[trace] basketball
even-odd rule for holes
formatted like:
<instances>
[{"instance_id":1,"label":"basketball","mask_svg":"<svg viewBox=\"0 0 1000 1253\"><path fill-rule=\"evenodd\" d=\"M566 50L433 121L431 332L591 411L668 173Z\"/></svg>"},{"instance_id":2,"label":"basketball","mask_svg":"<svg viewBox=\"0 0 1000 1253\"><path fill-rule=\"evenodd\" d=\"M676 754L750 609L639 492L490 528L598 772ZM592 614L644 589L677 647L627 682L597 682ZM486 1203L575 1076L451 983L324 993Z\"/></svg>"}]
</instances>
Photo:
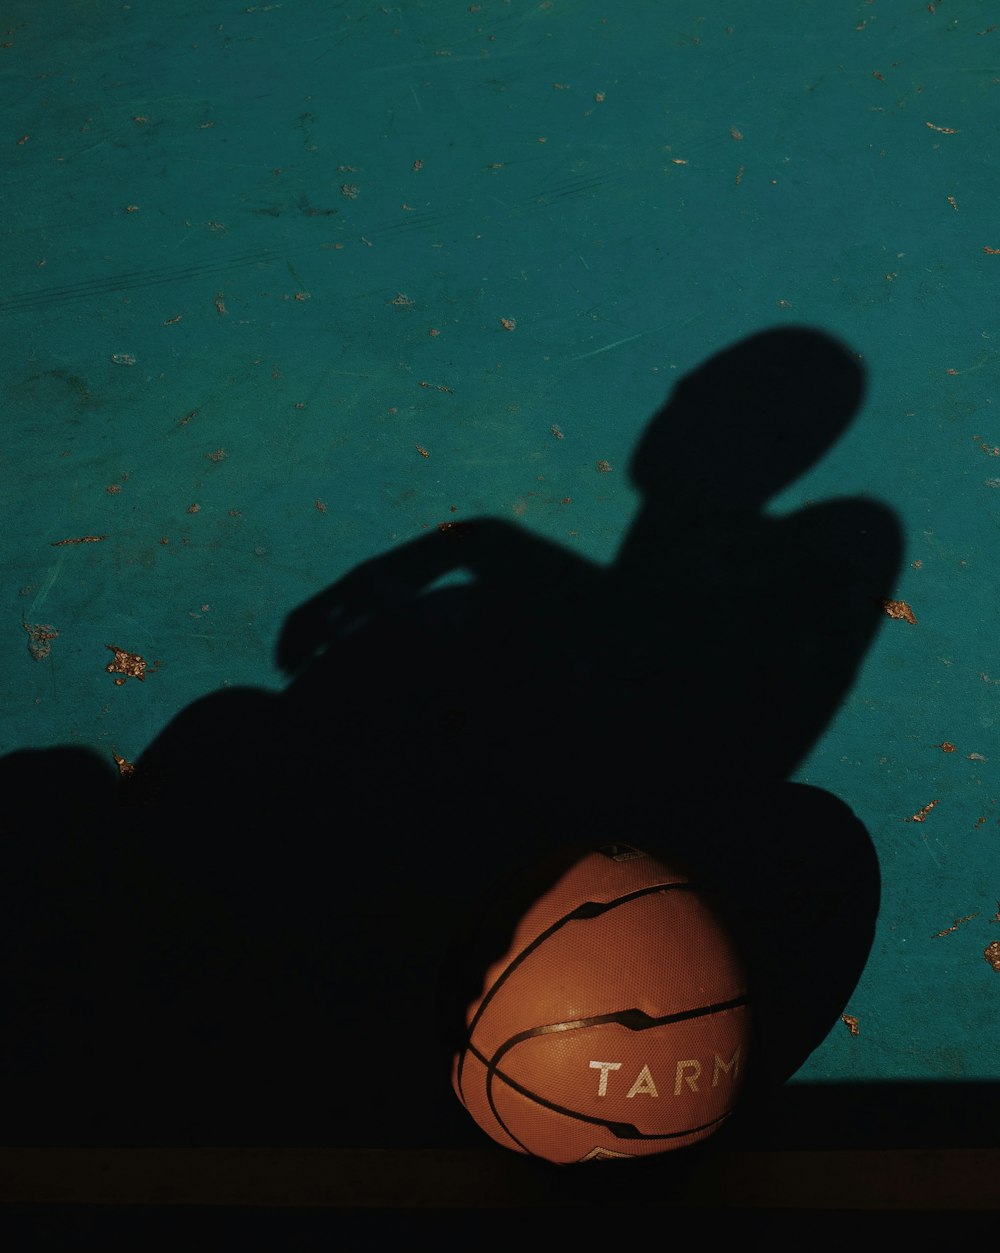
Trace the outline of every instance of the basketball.
<instances>
[{"instance_id":1,"label":"basketball","mask_svg":"<svg viewBox=\"0 0 1000 1253\"><path fill-rule=\"evenodd\" d=\"M465 1040L453 1059L452 1087L473 1119L494 1141L514 1151L562 1164L598 1159L642 1157L688 1146L713 1134L732 1112L744 1077L750 1034L750 1013L744 972L731 937L708 897L687 874L630 845L616 844L567 856L546 881L547 885L502 931L508 947L486 967L480 992L467 1008Z\"/></svg>"}]
</instances>

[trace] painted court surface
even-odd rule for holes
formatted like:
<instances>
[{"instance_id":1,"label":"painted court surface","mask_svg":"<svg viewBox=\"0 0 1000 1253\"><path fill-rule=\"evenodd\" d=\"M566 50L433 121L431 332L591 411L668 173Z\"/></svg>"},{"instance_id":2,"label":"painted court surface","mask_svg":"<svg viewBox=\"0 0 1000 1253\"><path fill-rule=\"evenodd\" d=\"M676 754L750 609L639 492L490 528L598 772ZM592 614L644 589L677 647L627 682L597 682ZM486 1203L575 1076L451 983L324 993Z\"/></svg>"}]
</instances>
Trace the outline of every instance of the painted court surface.
<instances>
[{"instance_id":1,"label":"painted court surface","mask_svg":"<svg viewBox=\"0 0 1000 1253\"><path fill-rule=\"evenodd\" d=\"M300 1013L329 975L316 955L356 941L351 901L386 896L363 911L378 997L389 1005L446 943L449 901L558 840L648 839L705 858L796 978L775 978L777 1023L800 994L817 1016L786 1060L791 1086L838 1110L953 1101L970 1126L995 1108L1000 1024L1000 28L973 2L28 3L7 5L2 48L0 753L8 915L32 938L25 968L57 980L41 1032L97 1029L66 968L96 901L126 927L157 917L185 980L202 970L198 944L216 927L226 962L177 993L168 959L123 957L112 938L82 945L109 1009L133 979L162 979L140 1029L187 1042L192 1020L222 1074L217 988L251 1040L259 1016ZM43 1144L167 1129L213 1143L256 1143L223 1097L219 1114L116 1122L82 1101ZM133 767L163 766L123 818L113 797ZM125 906L118 889L120 848L145 844L121 882L169 885ZM268 1105L272 1141L331 1142ZM324 1125L380 1142L333 1093ZM295 1022L305 1036L331 1023L318 1008ZM337 984L346 997L364 982L355 968Z\"/></svg>"}]
</instances>

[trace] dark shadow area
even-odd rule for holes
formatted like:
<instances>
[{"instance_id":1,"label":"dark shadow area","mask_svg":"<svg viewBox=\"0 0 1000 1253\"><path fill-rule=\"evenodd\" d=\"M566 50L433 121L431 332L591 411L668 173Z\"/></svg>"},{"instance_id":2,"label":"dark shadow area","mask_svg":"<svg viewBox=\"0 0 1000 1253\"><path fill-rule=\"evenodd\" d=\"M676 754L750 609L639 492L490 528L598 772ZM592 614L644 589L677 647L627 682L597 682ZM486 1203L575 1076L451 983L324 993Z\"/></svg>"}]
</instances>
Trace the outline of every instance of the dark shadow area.
<instances>
[{"instance_id":1,"label":"dark shadow area","mask_svg":"<svg viewBox=\"0 0 1000 1253\"><path fill-rule=\"evenodd\" d=\"M649 425L629 467L644 502L614 562L603 568L498 518L448 523L359 567L289 615L277 656L290 681L280 696L252 690L218 692L185 709L153 743L122 790L85 754L14 754L0 763L8 821L4 841L4 1139L9 1143L481 1145L483 1138L452 1095L448 1074L462 1007L475 983L460 974L470 931L495 887L563 846L626 841L687 864L726 909L749 964L758 1030L746 1107L761 1110L837 1022L867 958L879 906L879 866L866 830L841 800L789 780L844 698L879 624L900 563L901 539L896 519L878 502L841 498L772 517L766 502L824 455L856 414L865 385L857 358L817 331L782 328L741 341L681 380ZM435 582L460 569L469 582L435 590ZM39 792L48 798L45 822L32 820Z\"/></svg>"},{"instance_id":2,"label":"dark shadow area","mask_svg":"<svg viewBox=\"0 0 1000 1253\"><path fill-rule=\"evenodd\" d=\"M898 1081L886 1082L790 1083L778 1091L755 1093L724 1130L720 1146L771 1149L897 1149L935 1147L994 1150L1000 1146L1000 1084L995 1081ZM1000 1187L990 1198L1000 1210Z\"/></svg>"},{"instance_id":3,"label":"dark shadow area","mask_svg":"<svg viewBox=\"0 0 1000 1253\"><path fill-rule=\"evenodd\" d=\"M0 1213L0 1235L16 1248L99 1247L106 1250L173 1250L181 1245L232 1244L243 1250L269 1252L278 1247L297 1253L328 1253L329 1248L361 1241L434 1240L440 1248L457 1248L483 1242L499 1247L530 1240L566 1240L568 1230L579 1247L594 1248L598 1241L620 1241L630 1214L619 1209L588 1213L586 1234L580 1234L580 1214L555 1206L547 1209L451 1210L340 1211L217 1207L68 1207L46 1209L14 1207ZM656 1209L640 1200L636 1207L647 1219L669 1224L709 1224L714 1237L732 1239L810 1241L816 1249L833 1249L837 1230L848 1229L852 1239L861 1238L951 1242L989 1235L996 1217L985 1213L938 1212L922 1213L876 1212L843 1208L822 1211L727 1208L713 1211Z\"/></svg>"}]
</instances>

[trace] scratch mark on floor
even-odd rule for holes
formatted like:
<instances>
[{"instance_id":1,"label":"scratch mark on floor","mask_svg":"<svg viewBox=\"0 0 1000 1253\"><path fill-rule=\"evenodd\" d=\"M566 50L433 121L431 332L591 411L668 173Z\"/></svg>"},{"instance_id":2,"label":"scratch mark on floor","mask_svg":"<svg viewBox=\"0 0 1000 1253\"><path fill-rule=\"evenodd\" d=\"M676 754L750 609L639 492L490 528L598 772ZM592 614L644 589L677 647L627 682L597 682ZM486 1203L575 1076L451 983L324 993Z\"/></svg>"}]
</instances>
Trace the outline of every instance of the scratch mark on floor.
<instances>
[{"instance_id":1,"label":"scratch mark on floor","mask_svg":"<svg viewBox=\"0 0 1000 1253\"><path fill-rule=\"evenodd\" d=\"M49 573L46 579L31 604L29 616L34 618L46 599L53 585L61 573L65 559L61 556Z\"/></svg>"},{"instance_id":2,"label":"scratch mark on floor","mask_svg":"<svg viewBox=\"0 0 1000 1253\"><path fill-rule=\"evenodd\" d=\"M666 325L651 328L620 339L569 359L567 364L578 362L614 349L648 335L666 329Z\"/></svg>"}]
</instances>

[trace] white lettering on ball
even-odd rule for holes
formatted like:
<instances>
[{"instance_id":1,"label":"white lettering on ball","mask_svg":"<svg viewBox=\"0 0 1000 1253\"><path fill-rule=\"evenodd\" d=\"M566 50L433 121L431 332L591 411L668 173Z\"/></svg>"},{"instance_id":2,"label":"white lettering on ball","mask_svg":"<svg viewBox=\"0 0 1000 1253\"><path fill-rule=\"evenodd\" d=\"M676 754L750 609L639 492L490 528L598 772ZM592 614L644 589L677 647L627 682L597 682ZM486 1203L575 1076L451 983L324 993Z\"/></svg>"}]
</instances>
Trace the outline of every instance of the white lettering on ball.
<instances>
[{"instance_id":1,"label":"white lettering on ball","mask_svg":"<svg viewBox=\"0 0 1000 1253\"><path fill-rule=\"evenodd\" d=\"M701 1063L696 1059L682 1061L678 1061L676 1068L674 1092L675 1096L680 1095L682 1090L682 1084L686 1083L692 1092L698 1092L697 1081L701 1073ZM691 1070L692 1074L685 1074L685 1070Z\"/></svg>"},{"instance_id":2,"label":"white lettering on ball","mask_svg":"<svg viewBox=\"0 0 1000 1253\"><path fill-rule=\"evenodd\" d=\"M621 1069L622 1062L610 1062L590 1061L589 1065L591 1069L597 1069L601 1071L598 1087L597 1095L602 1098L607 1094L608 1076L609 1071Z\"/></svg>"},{"instance_id":3,"label":"white lettering on ball","mask_svg":"<svg viewBox=\"0 0 1000 1253\"><path fill-rule=\"evenodd\" d=\"M654 1097L658 1097L658 1092L652 1077L648 1064L644 1064L631 1088L626 1095L630 1099L639 1094L647 1094Z\"/></svg>"},{"instance_id":4,"label":"white lettering on ball","mask_svg":"<svg viewBox=\"0 0 1000 1253\"><path fill-rule=\"evenodd\" d=\"M676 1062L674 1080L674 1096L681 1096L685 1090L697 1094L700 1090L698 1084L703 1068L700 1059L685 1059ZM715 1052L713 1060L711 1087L718 1088L721 1075L731 1079L738 1077L740 1065L740 1050L738 1047L727 1062ZM626 1095L627 1100L637 1095L660 1096L649 1063L644 1063ZM603 1061L591 1060L588 1068L600 1071L597 1092L598 1097L607 1097L610 1073L622 1069L623 1062Z\"/></svg>"}]
</instances>

